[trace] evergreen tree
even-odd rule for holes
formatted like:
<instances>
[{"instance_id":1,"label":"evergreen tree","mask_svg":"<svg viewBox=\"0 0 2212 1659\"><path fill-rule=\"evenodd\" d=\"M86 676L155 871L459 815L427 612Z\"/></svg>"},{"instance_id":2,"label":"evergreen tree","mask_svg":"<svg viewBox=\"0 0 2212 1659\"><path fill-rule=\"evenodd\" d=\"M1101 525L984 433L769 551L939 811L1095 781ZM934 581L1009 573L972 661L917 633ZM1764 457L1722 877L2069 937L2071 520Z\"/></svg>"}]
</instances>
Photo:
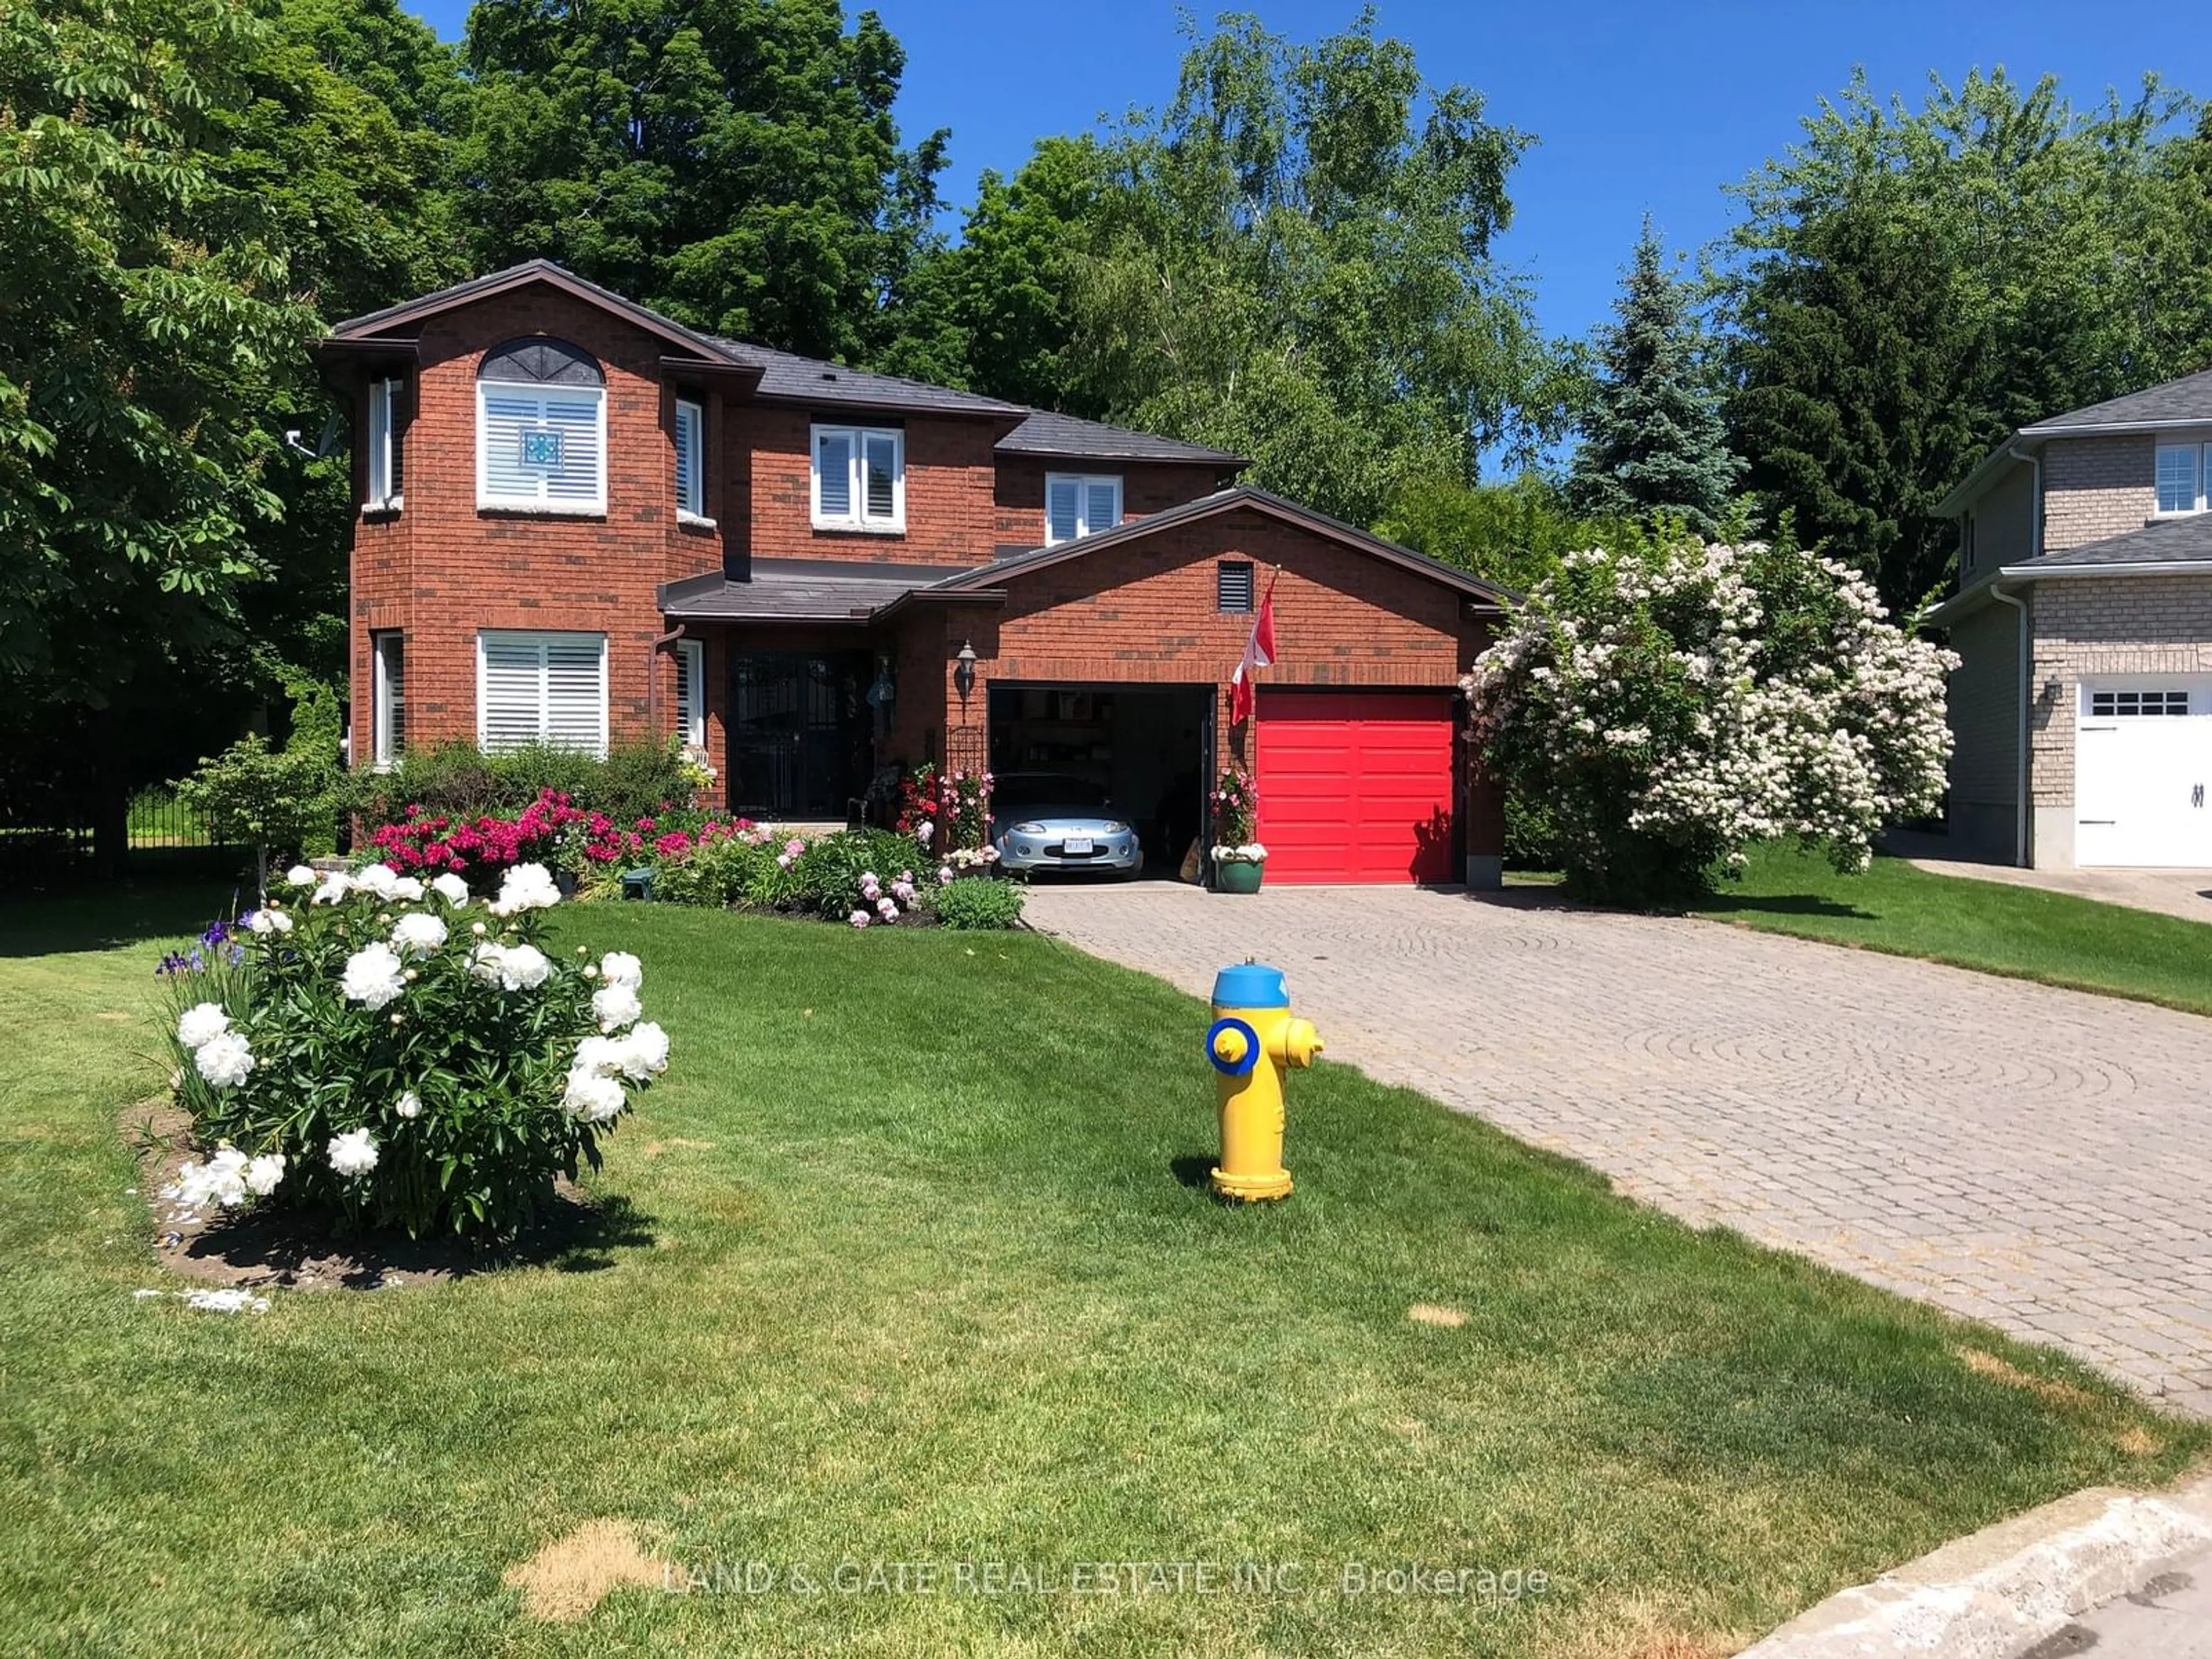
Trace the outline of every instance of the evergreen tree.
<instances>
[{"instance_id":1,"label":"evergreen tree","mask_svg":"<svg viewBox=\"0 0 2212 1659\"><path fill-rule=\"evenodd\" d=\"M1678 516L1704 537L1716 535L1742 464L1729 451L1719 399L1705 376L1687 289L1666 270L1662 246L1648 217L1615 307L1618 322L1601 331L1597 343L1600 368L1569 481L1569 499L1577 513L1589 516Z\"/></svg>"}]
</instances>

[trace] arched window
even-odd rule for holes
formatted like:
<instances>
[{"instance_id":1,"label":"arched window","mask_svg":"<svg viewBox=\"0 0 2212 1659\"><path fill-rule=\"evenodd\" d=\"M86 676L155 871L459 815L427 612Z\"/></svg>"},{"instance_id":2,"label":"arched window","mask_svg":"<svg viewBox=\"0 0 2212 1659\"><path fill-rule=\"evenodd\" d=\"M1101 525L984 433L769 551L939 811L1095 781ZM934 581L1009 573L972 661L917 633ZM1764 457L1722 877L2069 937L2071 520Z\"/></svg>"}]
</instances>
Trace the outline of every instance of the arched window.
<instances>
[{"instance_id":1,"label":"arched window","mask_svg":"<svg viewBox=\"0 0 2212 1659\"><path fill-rule=\"evenodd\" d=\"M550 514L603 514L606 509L605 386L604 371L592 355L566 342L543 336L511 340L485 354L478 367L477 489L479 508Z\"/></svg>"}]
</instances>

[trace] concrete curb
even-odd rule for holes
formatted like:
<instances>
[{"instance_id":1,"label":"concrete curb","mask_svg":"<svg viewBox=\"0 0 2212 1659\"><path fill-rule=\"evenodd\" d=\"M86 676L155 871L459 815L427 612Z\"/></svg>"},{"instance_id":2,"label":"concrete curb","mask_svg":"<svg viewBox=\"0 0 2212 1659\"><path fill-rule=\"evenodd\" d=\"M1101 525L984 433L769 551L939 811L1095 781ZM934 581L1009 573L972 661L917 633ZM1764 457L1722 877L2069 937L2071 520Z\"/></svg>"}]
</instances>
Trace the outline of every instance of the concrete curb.
<instances>
[{"instance_id":1,"label":"concrete curb","mask_svg":"<svg viewBox=\"0 0 2212 1659\"><path fill-rule=\"evenodd\" d=\"M1942 1656L1943 1659L2017 1659L2065 1626L2074 1617L2139 1588L2163 1565L2212 1543L2212 1476L2160 1494L2132 1493L2112 1488L2089 1488L1950 1543L1872 1582L1839 1592L1745 1650L1739 1659L1905 1659L1913 1656Z\"/></svg>"}]
</instances>

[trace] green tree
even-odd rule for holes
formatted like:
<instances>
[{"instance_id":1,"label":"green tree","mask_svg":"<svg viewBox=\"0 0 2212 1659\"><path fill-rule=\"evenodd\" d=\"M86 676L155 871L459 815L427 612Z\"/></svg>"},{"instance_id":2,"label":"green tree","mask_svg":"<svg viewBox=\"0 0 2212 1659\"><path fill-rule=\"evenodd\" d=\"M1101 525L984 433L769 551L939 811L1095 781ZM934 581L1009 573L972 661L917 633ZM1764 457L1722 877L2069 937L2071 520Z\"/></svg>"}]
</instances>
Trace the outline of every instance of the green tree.
<instances>
[{"instance_id":1,"label":"green tree","mask_svg":"<svg viewBox=\"0 0 2212 1659\"><path fill-rule=\"evenodd\" d=\"M957 242L927 251L901 320L901 337L886 355L884 367L1000 398L1094 417L1104 416L1107 408L1078 375L1073 348L1078 328L1071 290L1075 264L1083 252L1102 185L1103 155L1096 138L1086 135L1043 138L1012 179L985 169Z\"/></svg>"},{"instance_id":2,"label":"green tree","mask_svg":"<svg viewBox=\"0 0 2212 1659\"><path fill-rule=\"evenodd\" d=\"M1123 421L1249 454L1255 480L1360 523L1374 520L1407 478L1470 476L1476 454L1490 447L1529 448L1526 395L1547 358L1534 336L1524 289L1491 259L1490 244L1510 217L1505 179L1528 139L1485 118L1482 98L1468 88L1425 83L1407 45L1376 36L1371 8L1349 28L1307 47L1267 33L1250 16L1229 17L1188 48L1176 96L1163 114L1136 118L1103 138L1096 193L1069 264L1064 346L1048 331L1030 336L1024 351L1042 363L1055 353L1079 398Z\"/></svg>"},{"instance_id":3,"label":"green tree","mask_svg":"<svg viewBox=\"0 0 2212 1659\"><path fill-rule=\"evenodd\" d=\"M1718 397L1707 375L1686 285L1669 274L1657 234L1647 218L1616 307L1616 323L1598 331L1598 370L1568 483L1568 498L1587 516L1678 517L1701 535L1717 536L1742 464L1729 452Z\"/></svg>"},{"instance_id":4,"label":"green tree","mask_svg":"<svg viewBox=\"0 0 2212 1659\"><path fill-rule=\"evenodd\" d=\"M2149 80L2138 98L2077 111L2049 78L2026 88L2001 72L1934 88L1919 109L1875 99L1863 77L1806 122L1804 140L1736 188L1746 209L1720 293L1735 337L1730 436L1770 510L1794 510L1801 532L1871 571L1892 607L1913 605L1945 577L1954 532L1929 510L2005 434L2021 425L2203 367L2212 342L2212 137L2186 125L2193 104Z\"/></svg>"},{"instance_id":5,"label":"green tree","mask_svg":"<svg viewBox=\"0 0 2212 1659\"><path fill-rule=\"evenodd\" d=\"M1559 489L1540 472L1530 470L1504 483L1468 483L1452 478L1411 479L1398 489L1375 529L1379 534L1467 570L1512 592L1526 593L1553 572L1568 553L1613 543L1628 526L1615 519L1579 515L1570 509Z\"/></svg>"},{"instance_id":6,"label":"green tree","mask_svg":"<svg viewBox=\"0 0 2212 1659\"><path fill-rule=\"evenodd\" d=\"M697 326L823 356L868 362L895 337L906 293L931 246L945 134L902 149L892 115L905 53L873 12L861 12L849 34L839 0L479 0L470 15L464 55L471 88L463 106L457 161L477 264L485 269L543 256Z\"/></svg>"}]
</instances>

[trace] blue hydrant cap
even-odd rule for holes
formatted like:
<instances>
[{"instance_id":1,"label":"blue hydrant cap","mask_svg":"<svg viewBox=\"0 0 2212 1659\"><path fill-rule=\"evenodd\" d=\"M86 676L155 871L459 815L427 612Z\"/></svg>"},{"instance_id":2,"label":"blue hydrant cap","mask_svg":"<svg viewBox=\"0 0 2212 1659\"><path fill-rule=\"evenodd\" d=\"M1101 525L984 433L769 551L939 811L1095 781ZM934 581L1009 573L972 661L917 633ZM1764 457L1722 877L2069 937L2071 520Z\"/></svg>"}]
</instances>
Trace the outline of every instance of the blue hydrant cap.
<instances>
[{"instance_id":1,"label":"blue hydrant cap","mask_svg":"<svg viewBox=\"0 0 2212 1659\"><path fill-rule=\"evenodd\" d=\"M1217 974L1211 999L1215 1006L1237 1008L1278 1008L1290 1006L1283 973L1275 968L1255 962L1222 968Z\"/></svg>"}]
</instances>

